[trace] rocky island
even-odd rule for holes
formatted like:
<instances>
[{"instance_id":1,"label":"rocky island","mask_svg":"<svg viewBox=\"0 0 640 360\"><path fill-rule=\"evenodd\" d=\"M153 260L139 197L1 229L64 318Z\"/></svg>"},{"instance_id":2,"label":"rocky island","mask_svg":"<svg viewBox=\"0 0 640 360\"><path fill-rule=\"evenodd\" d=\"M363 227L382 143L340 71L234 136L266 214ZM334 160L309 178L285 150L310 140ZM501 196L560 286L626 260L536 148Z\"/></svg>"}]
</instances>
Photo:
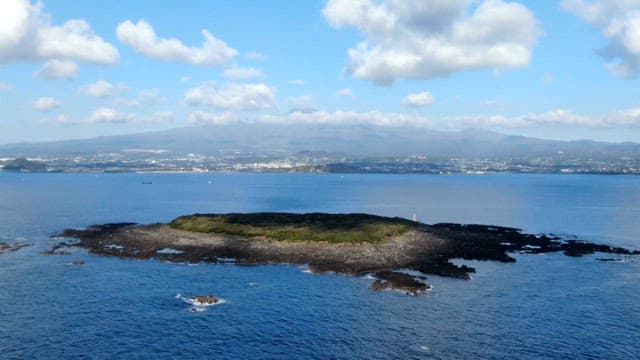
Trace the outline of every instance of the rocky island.
<instances>
[{"instance_id":1,"label":"rocky island","mask_svg":"<svg viewBox=\"0 0 640 360\"><path fill-rule=\"evenodd\" d=\"M515 262L510 252L537 253L562 252L569 256L580 256L596 252L624 255L639 255L639 251L576 240L563 239L557 236L527 234L516 228L485 225L470 225L446 223L431 225L403 219L364 214L290 213L233 213L229 214L197 214L179 217L167 224L142 225L130 223L96 225L83 229L65 229L62 236L80 239L74 246L84 247L95 254L144 259L154 258L173 262L199 262L251 264L286 263L307 264L313 272L335 272L353 275L373 273L377 280L370 287L375 290L398 289L414 295L431 288L424 282L425 276L409 274L400 270L412 270L417 273L468 279L475 270L470 266L452 264L451 259L484 260Z\"/></svg>"}]
</instances>

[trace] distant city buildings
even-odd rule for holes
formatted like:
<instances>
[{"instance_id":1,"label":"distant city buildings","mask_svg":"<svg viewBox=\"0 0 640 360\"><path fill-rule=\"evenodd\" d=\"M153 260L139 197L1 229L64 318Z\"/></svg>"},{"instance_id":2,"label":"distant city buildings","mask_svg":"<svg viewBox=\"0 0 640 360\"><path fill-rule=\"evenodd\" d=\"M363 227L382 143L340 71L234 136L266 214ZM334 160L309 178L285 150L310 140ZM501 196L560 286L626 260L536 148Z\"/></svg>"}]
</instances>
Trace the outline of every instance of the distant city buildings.
<instances>
[{"instance_id":1,"label":"distant city buildings","mask_svg":"<svg viewBox=\"0 0 640 360\"><path fill-rule=\"evenodd\" d=\"M70 157L0 158L0 169L7 171L42 172L238 172L313 172L336 173L395 173L440 174L532 173L585 174L640 174L640 160L629 157L596 159L590 158L573 158L558 154L552 157L514 158L493 159L489 158L432 158L426 155L414 155L405 157L371 158L363 159L329 155L325 153L312 154L308 153L293 155L241 153L237 152L213 156L200 154L174 155L164 152L122 152L116 153L96 154Z\"/></svg>"}]
</instances>

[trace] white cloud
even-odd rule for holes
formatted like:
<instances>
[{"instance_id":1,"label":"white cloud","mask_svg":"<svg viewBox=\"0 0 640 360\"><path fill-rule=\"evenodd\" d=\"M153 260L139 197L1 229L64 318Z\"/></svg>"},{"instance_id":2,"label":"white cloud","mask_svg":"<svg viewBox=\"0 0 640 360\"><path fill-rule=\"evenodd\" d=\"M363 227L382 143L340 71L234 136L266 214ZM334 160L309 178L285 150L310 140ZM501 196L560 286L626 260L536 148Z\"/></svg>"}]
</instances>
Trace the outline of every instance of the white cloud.
<instances>
[{"instance_id":1,"label":"white cloud","mask_svg":"<svg viewBox=\"0 0 640 360\"><path fill-rule=\"evenodd\" d=\"M68 79L75 78L79 71L78 65L74 61L53 59L46 62L40 70L35 73L35 76L38 78L47 80L64 79Z\"/></svg>"},{"instance_id":2,"label":"white cloud","mask_svg":"<svg viewBox=\"0 0 640 360\"><path fill-rule=\"evenodd\" d=\"M114 103L118 105L131 106L133 107L154 104L167 100L162 95L159 89L155 88L141 90L136 97L131 99L127 99L121 98L115 99Z\"/></svg>"},{"instance_id":3,"label":"white cloud","mask_svg":"<svg viewBox=\"0 0 640 360\"><path fill-rule=\"evenodd\" d=\"M591 1L577 0L563 0L561 4L563 8L583 19L602 32L603 36L609 40L608 46L597 50L598 54L608 61L606 67L615 75L625 77L637 77L640 73L640 0L595 0Z\"/></svg>"},{"instance_id":4,"label":"white cloud","mask_svg":"<svg viewBox=\"0 0 640 360\"><path fill-rule=\"evenodd\" d=\"M241 67L232 67L224 70L222 75L227 78L234 79L244 80L251 79L260 78L264 76L261 71L251 67L247 68Z\"/></svg>"},{"instance_id":5,"label":"white cloud","mask_svg":"<svg viewBox=\"0 0 640 360\"><path fill-rule=\"evenodd\" d=\"M212 113L201 111L195 111L190 113L187 120L192 123L198 123L221 124L226 124L239 121L237 115L230 112L218 113Z\"/></svg>"},{"instance_id":6,"label":"white cloud","mask_svg":"<svg viewBox=\"0 0 640 360\"><path fill-rule=\"evenodd\" d=\"M289 83L290 85L294 85L299 86L305 85L305 81L304 80L296 79L294 80L290 80Z\"/></svg>"},{"instance_id":7,"label":"white cloud","mask_svg":"<svg viewBox=\"0 0 640 360\"><path fill-rule=\"evenodd\" d=\"M466 116L450 120L453 122L463 124L467 126L488 127L519 128L530 128L544 126L565 126L574 127L599 128L640 127L640 108L612 112L608 114L600 116L579 114L567 109L558 109L542 113L530 113L514 116L493 115L491 116Z\"/></svg>"},{"instance_id":8,"label":"white cloud","mask_svg":"<svg viewBox=\"0 0 640 360\"><path fill-rule=\"evenodd\" d=\"M60 104L55 98L51 97L40 97L33 102L33 107L39 111L46 112L48 112L60 106Z\"/></svg>"},{"instance_id":9,"label":"white cloud","mask_svg":"<svg viewBox=\"0 0 640 360\"><path fill-rule=\"evenodd\" d=\"M68 115L64 114L60 114L54 118L47 118L41 119L41 123L51 124L64 125L72 125L77 123L68 116Z\"/></svg>"},{"instance_id":10,"label":"white cloud","mask_svg":"<svg viewBox=\"0 0 640 360\"><path fill-rule=\"evenodd\" d=\"M353 95L352 89L348 88L344 88L336 91L336 95L343 97L349 97Z\"/></svg>"},{"instance_id":11,"label":"white cloud","mask_svg":"<svg viewBox=\"0 0 640 360\"><path fill-rule=\"evenodd\" d=\"M213 83L208 83L188 90L185 94L185 101L191 105L206 105L221 109L240 110L254 110L269 109L275 107L276 99L275 88L266 85L261 83L249 84L239 84L233 83L222 86L218 86Z\"/></svg>"},{"instance_id":12,"label":"white cloud","mask_svg":"<svg viewBox=\"0 0 640 360\"><path fill-rule=\"evenodd\" d=\"M116 88L114 85L109 82L102 80L97 81L97 82L85 85L81 90L87 95L98 98L102 98L111 96L115 94Z\"/></svg>"},{"instance_id":13,"label":"white cloud","mask_svg":"<svg viewBox=\"0 0 640 360\"><path fill-rule=\"evenodd\" d=\"M432 120L427 118L408 114L398 113L388 113L377 111L360 112L354 111L345 111L339 110L334 112L322 111L309 112L305 111L295 111L282 115L264 115L258 118L258 121L269 123L302 123L325 124L372 124L385 126L394 125L405 125L409 124L418 125L428 125L432 123Z\"/></svg>"},{"instance_id":14,"label":"white cloud","mask_svg":"<svg viewBox=\"0 0 640 360\"><path fill-rule=\"evenodd\" d=\"M0 82L0 92L8 92L13 90L13 86L12 86L9 84L4 82Z\"/></svg>"},{"instance_id":15,"label":"white cloud","mask_svg":"<svg viewBox=\"0 0 640 360\"><path fill-rule=\"evenodd\" d=\"M185 45L179 40L174 38L166 39L159 38L150 24L143 20L134 23L129 20L119 24L117 28L117 35L120 41L132 47L138 52L152 58L175 62L184 62L195 65L200 65L215 66L225 64L238 55L238 51L230 47L223 41L214 37L208 30L202 30L204 41L201 47L189 47Z\"/></svg>"},{"instance_id":16,"label":"white cloud","mask_svg":"<svg viewBox=\"0 0 640 360\"><path fill-rule=\"evenodd\" d=\"M188 76L181 76L179 80L182 83L187 83L191 81L191 78Z\"/></svg>"},{"instance_id":17,"label":"white cloud","mask_svg":"<svg viewBox=\"0 0 640 360\"><path fill-rule=\"evenodd\" d=\"M142 117L132 113L124 113L112 108L101 108L96 110L87 117L78 119L74 119L65 114L60 115L54 118L47 118L42 120L42 122L63 125L83 125L106 124L120 124L134 121L138 122L155 123L163 123L175 120L176 116L172 111L166 111L156 112Z\"/></svg>"},{"instance_id":18,"label":"white cloud","mask_svg":"<svg viewBox=\"0 0 640 360\"><path fill-rule=\"evenodd\" d=\"M379 84L390 85L398 78L425 79L447 75L460 70L487 68L507 68L522 67L529 64L532 51L540 34L538 21L529 9L518 3L499 0L483 0L479 2L468 0L387 0L383 1L365 0L329 0L323 12L330 25L337 28L353 26L365 35L365 40L348 50L349 64L347 69L354 77L368 79Z\"/></svg>"},{"instance_id":19,"label":"white cloud","mask_svg":"<svg viewBox=\"0 0 640 360\"><path fill-rule=\"evenodd\" d=\"M230 115L224 117L225 122L239 121L248 122L282 123L339 124L370 124L382 126L402 126L406 125L441 129L459 130L471 127L476 128L527 128L563 126L574 128L578 127L587 128L640 128L640 108L636 108L612 112L601 116L579 114L570 110L560 109L539 113L529 113L511 116L497 114L491 115L478 115L447 117L430 117L414 114L373 111L362 112L352 111L293 111L286 114L270 115L262 115L251 118L240 119Z\"/></svg>"},{"instance_id":20,"label":"white cloud","mask_svg":"<svg viewBox=\"0 0 640 360\"><path fill-rule=\"evenodd\" d=\"M416 93L407 95L403 100L403 104L407 106L416 107L424 107L433 104L435 100L431 92L425 91L424 92Z\"/></svg>"},{"instance_id":21,"label":"white cloud","mask_svg":"<svg viewBox=\"0 0 640 360\"><path fill-rule=\"evenodd\" d=\"M288 99L289 103L295 107L297 108L304 109L311 109L315 107L314 102L314 98L312 95L308 94L309 95L304 95L296 97L292 97Z\"/></svg>"},{"instance_id":22,"label":"white cloud","mask_svg":"<svg viewBox=\"0 0 640 360\"><path fill-rule=\"evenodd\" d=\"M0 63L16 61L33 61L53 59L64 59L103 64L115 64L119 59L119 54L117 49L95 34L88 23L83 20L69 20L61 26L53 26L50 21L51 16L42 12L43 5L39 3L33 4L28 0L2 0L0 7Z\"/></svg>"},{"instance_id":23,"label":"white cloud","mask_svg":"<svg viewBox=\"0 0 640 360\"><path fill-rule=\"evenodd\" d=\"M98 123L122 123L132 121L136 116L135 114L123 113L111 108L100 108L93 112L89 117L86 122L93 124Z\"/></svg>"},{"instance_id":24,"label":"white cloud","mask_svg":"<svg viewBox=\"0 0 640 360\"><path fill-rule=\"evenodd\" d=\"M356 111L307 111L301 110L280 114L247 115L232 111L217 113L195 110L187 116L187 122L217 124L244 123L311 124L342 124L346 125L367 124L382 126L412 126L441 129L457 130L471 128L505 129L550 127L589 128L640 128L640 107L610 112L603 115L591 115L581 114L565 109L559 109L538 113L528 113L510 116L498 114L488 115L475 115L448 117L430 117L414 114L373 111L360 112ZM100 108L83 120L74 120L63 114L46 122L69 125L73 124L124 123L133 121L152 122L166 122L175 120L175 113L168 111L155 113L148 116L140 116L130 113L124 113L111 108Z\"/></svg>"}]
</instances>

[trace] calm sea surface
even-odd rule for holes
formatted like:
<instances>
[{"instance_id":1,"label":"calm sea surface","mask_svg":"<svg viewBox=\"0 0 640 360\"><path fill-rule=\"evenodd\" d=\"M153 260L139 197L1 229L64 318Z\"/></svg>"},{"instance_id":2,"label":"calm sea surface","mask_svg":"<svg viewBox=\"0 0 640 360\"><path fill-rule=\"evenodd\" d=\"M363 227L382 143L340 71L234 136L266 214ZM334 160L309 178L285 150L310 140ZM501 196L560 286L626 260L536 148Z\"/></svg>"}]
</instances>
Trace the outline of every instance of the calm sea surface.
<instances>
[{"instance_id":1,"label":"calm sea surface","mask_svg":"<svg viewBox=\"0 0 640 360\"><path fill-rule=\"evenodd\" d=\"M92 256L80 249L67 256L45 256L40 252L57 242L48 237L67 227L78 227L107 222L164 222L180 215L198 212L286 211L291 212L363 212L410 218L414 212L422 222L456 222L515 226L530 232L574 233L583 239L640 249L640 177L616 176L504 175L462 176L259 174L152 174L85 175L0 173L0 241L34 243L32 247L0 256L0 359L222 358L409 359L434 358L581 358L640 359L640 258L618 263L597 262L597 255L574 259L559 254L516 255L518 263L468 262L478 270L471 282L430 276L434 291L415 298L393 291L377 293L367 289L372 279L337 275L310 275L298 266L187 265ZM178 296L215 294L227 302L194 314ZM85 260L85 266L66 266L74 260Z\"/></svg>"}]
</instances>

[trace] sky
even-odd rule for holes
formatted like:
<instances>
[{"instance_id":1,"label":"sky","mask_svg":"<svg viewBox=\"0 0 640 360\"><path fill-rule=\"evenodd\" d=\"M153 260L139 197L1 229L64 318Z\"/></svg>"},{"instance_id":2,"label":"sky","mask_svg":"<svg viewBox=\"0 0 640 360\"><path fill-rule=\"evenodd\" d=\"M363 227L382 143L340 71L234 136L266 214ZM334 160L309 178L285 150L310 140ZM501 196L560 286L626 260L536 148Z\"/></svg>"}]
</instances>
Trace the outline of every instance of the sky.
<instances>
[{"instance_id":1,"label":"sky","mask_svg":"<svg viewBox=\"0 0 640 360\"><path fill-rule=\"evenodd\" d=\"M233 0L129 1L120 3L104 1L0 0L0 144L83 138L211 124L236 124L249 127L256 122L280 123L369 124L449 130L476 128L551 139L590 139L615 142L640 140L640 0L349 0L261 1Z\"/></svg>"}]
</instances>

